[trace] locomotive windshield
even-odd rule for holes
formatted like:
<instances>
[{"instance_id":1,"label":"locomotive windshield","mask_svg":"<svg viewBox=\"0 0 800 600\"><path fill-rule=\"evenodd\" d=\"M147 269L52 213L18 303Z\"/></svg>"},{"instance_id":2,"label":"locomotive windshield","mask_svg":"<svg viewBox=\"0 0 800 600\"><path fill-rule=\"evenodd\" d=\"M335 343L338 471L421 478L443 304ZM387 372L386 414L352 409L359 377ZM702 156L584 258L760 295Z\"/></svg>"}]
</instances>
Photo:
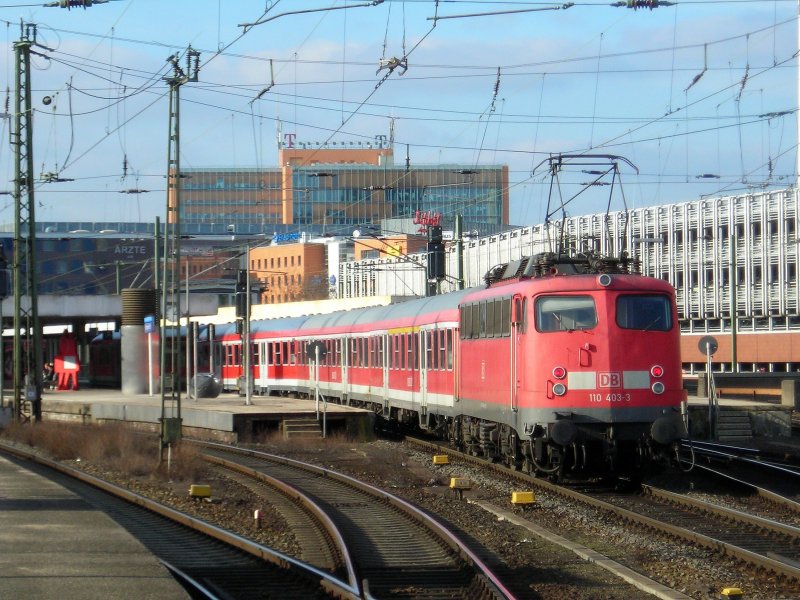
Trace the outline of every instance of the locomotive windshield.
<instances>
[{"instance_id":1,"label":"locomotive windshield","mask_svg":"<svg viewBox=\"0 0 800 600\"><path fill-rule=\"evenodd\" d=\"M668 331L672 329L672 316L671 305L668 297L661 295L621 295L617 298L616 309L616 318L618 326L625 329L633 329L647 331Z\"/></svg>"},{"instance_id":2,"label":"locomotive windshield","mask_svg":"<svg viewBox=\"0 0 800 600\"><path fill-rule=\"evenodd\" d=\"M581 330L592 329L597 325L597 315L594 300L591 296L542 296L536 300L536 326L538 331L545 332Z\"/></svg>"}]
</instances>

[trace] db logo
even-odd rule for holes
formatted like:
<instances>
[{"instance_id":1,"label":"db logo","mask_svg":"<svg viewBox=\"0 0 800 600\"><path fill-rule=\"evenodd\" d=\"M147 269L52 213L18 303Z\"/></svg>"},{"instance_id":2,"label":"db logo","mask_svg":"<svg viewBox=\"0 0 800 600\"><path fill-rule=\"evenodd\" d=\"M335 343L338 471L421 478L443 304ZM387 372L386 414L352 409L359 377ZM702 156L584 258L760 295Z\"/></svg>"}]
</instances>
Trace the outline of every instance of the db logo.
<instances>
[{"instance_id":1,"label":"db logo","mask_svg":"<svg viewBox=\"0 0 800 600\"><path fill-rule=\"evenodd\" d=\"M616 388L621 386L621 380L619 372L606 372L608 373L600 372L599 375L599 387L604 388Z\"/></svg>"}]
</instances>

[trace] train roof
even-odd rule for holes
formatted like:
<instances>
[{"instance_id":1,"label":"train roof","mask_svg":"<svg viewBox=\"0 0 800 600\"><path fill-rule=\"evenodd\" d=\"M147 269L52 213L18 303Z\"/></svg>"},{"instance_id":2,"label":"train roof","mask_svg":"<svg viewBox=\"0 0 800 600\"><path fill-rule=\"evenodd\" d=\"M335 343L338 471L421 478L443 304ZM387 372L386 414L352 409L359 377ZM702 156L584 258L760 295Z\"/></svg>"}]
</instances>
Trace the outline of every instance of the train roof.
<instances>
[{"instance_id":1,"label":"train roof","mask_svg":"<svg viewBox=\"0 0 800 600\"><path fill-rule=\"evenodd\" d=\"M358 325L385 321L396 322L406 320L414 322L419 315L437 314L443 311L456 309L463 296L474 290L462 290L440 295L404 301L386 306L380 306L333 313L326 315L315 315L309 318L300 329L307 330L315 330L323 328L357 328Z\"/></svg>"}]
</instances>

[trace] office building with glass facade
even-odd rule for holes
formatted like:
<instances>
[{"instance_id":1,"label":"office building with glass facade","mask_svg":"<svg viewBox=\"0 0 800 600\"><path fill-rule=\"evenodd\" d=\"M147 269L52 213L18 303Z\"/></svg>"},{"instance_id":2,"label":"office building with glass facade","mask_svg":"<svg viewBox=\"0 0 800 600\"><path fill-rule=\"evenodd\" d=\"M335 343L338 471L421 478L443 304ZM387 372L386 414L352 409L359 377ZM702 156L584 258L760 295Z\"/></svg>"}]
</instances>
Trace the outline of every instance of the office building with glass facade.
<instances>
[{"instance_id":1,"label":"office building with glass facade","mask_svg":"<svg viewBox=\"0 0 800 600\"><path fill-rule=\"evenodd\" d=\"M311 235L350 234L355 226L380 223L384 219L413 216L419 211L439 214L444 221L451 221L456 214L463 215L465 227L487 233L499 232L508 225L508 166L444 165L394 165L392 150L387 143L378 143L372 148L352 147L330 147L301 144L280 148L278 168L258 169L206 168L182 170L179 213L182 231L198 231L219 232L221 227L232 233L271 233L283 231L301 231Z\"/></svg>"}]
</instances>

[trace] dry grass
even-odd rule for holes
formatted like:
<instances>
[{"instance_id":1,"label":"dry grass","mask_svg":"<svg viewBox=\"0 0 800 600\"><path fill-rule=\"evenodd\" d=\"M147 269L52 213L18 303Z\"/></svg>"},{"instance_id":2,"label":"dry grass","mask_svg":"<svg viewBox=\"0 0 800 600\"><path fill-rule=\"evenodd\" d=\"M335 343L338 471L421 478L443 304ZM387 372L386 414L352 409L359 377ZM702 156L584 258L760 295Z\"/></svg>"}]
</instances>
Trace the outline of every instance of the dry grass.
<instances>
[{"instance_id":1,"label":"dry grass","mask_svg":"<svg viewBox=\"0 0 800 600\"><path fill-rule=\"evenodd\" d=\"M195 483L207 478L209 470L208 465L202 460L200 450L194 446L186 444L181 444L170 450L164 450L163 461L158 465L157 476L163 479L178 482L191 482Z\"/></svg>"},{"instance_id":2,"label":"dry grass","mask_svg":"<svg viewBox=\"0 0 800 600\"><path fill-rule=\"evenodd\" d=\"M188 445L179 445L171 451L170 469L167 473L166 454L164 450L164 461L160 461L160 445L157 437L134 432L122 425L111 424L101 425L80 425L51 422L33 424L11 424L0 432L2 437L40 450L55 460L70 461L80 460L90 465L132 477L152 477L184 481L196 478L205 472L205 467L196 450Z\"/></svg>"},{"instance_id":3,"label":"dry grass","mask_svg":"<svg viewBox=\"0 0 800 600\"><path fill-rule=\"evenodd\" d=\"M328 434L326 438L305 437L294 437L290 439L284 438L282 432L273 431L258 436L253 440L254 444L267 448L274 452L289 453L295 452L300 453L309 452L316 453L346 447L353 447L360 443L347 436L346 433L340 431Z\"/></svg>"}]
</instances>

